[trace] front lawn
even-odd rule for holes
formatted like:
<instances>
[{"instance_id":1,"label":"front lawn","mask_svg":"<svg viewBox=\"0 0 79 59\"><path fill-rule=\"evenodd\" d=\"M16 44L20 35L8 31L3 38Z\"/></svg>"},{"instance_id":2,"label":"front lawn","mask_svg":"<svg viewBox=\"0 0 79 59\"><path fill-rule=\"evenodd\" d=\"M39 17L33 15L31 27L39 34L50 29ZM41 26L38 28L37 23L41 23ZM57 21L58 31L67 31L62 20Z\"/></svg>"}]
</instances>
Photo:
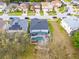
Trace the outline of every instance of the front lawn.
<instances>
[{"instance_id":1,"label":"front lawn","mask_svg":"<svg viewBox=\"0 0 79 59\"><path fill-rule=\"evenodd\" d=\"M29 10L28 12L27 10L27 15L30 16L34 16L35 14L33 11Z\"/></svg>"},{"instance_id":2,"label":"front lawn","mask_svg":"<svg viewBox=\"0 0 79 59\"><path fill-rule=\"evenodd\" d=\"M0 12L0 15L3 15L3 12Z\"/></svg>"},{"instance_id":3,"label":"front lawn","mask_svg":"<svg viewBox=\"0 0 79 59\"><path fill-rule=\"evenodd\" d=\"M79 14L70 14L70 16L77 16L78 18Z\"/></svg>"},{"instance_id":4,"label":"front lawn","mask_svg":"<svg viewBox=\"0 0 79 59\"><path fill-rule=\"evenodd\" d=\"M47 13L50 15L56 15L56 11L55 10L53 10Z\"/></svg>"},{"instance_id":5,"label":"front lawn","mask_svg":"<svg viewBox=\"0 0 79 59\"><path fill-rule=\"evenodd\" d=\"M22 12L20 11L16 12L18 11L14 12L10 12L9 15L13 16L11 15L16 16L21 16L22 14Z\"/></svg>"},{"instance_id":6,"label":"front lawn","mask_svg":"<svg viewBox=\"0 0 79 59\"><path fill-rule=\"evenodd\" d=\"M42 11L40 11L40 15L43 16L44 14L44 12Z\"/></svg>"},{"instance_id":7,"label":"front lawn","mask_svg":"<svg viewBox=\"0 0 79 59\"><path fill-rule=\"evenodd\" d=\"M66 12L67 9L66 6L62 6L58 8L58 11L62 13Z\"/></svg>"},{"instance_id":8,"label":"front lawn","mask_svg":"<svg viewBox=\"0 0 79 59\"><path fill-rule=\"evenodd\" d=\"M66 2L71 2L73 0L63 0Z\"/></svg>"}]
</instances>

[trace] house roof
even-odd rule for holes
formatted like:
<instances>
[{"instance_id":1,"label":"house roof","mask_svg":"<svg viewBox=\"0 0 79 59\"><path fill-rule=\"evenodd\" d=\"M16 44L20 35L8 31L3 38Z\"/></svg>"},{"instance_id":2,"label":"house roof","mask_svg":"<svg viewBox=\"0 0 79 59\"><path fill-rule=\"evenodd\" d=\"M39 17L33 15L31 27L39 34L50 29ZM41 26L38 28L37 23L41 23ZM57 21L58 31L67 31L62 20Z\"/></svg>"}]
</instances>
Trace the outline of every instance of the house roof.
<instances>
[{"instance_id":1,"label":"house roof","mask_svg":"<svg viewBox=\"0 0 79 59\"><path fill-rule=\"evenodd\" d=\"M55 0L51 2L54 7L60 7L62 4L60 0Z\"/></svg>"},{"instance_id":2,"label":"house roof","mask_svg":"<svg viewBox=\"0 0 79 59\"><path fill-rule=\"evenodd\" d=\"M24 8L25 9L29 7L29 2L23 2L25 3L21 3L19 7L23 9Z\"/></svg>"},{"instance_id":3,"label":"house roof","mask_svg":"<svg viewBox=\"0 0 79 59\"><path fill-rule=\"evenodd\" d=\"M48 23L46 19L44 20L45 19L41 19L33 18L35 19L31 19L30 31L31 30L48 30Z\"/></svg>"},{"instance_id":4,"label":"house roof","mask_svg":"<svg viewBox=\"0 0 79 59\"><path fill-rule=\"evenodd\" d=\"M4 3L2 2L0 2L0 5L4 5Z\"/></svg>"},{"instance_id":5,"label":"house roof","mask_svg":"<svg viewBox=\"0 0 79 59\"><path fill-rule=\"evenodd\" d=\"M79 2L79 0L72 0L78 2Z\"/></svg>"},{"instance_id":6,"label":"house roof","mask_svg":"<svg viewBox=\"0 0 79 59\"><path fill-rule=\"evenodd\" d=\"M79 19L76 17L68 17L62 20L62 21L66 23L72 30L75 30L79 28Z\"/></svg>"},{"instance_id":7,"label":"house roof","mask_svg":"<svg viewBox=\"0 0 79 59\"><path fill-rule=\"evenodd\" d=\"M26 19L15 19L17 20L13 19L11 23L9 25L8 30L22 30L27 31L28 24Z\"/></svg>"},{"instance_id":8,"label":"house roof","mask_svg":"<svg viewBox=\"0 0 79 59\"><path fill-rule=\"evenodd\" d=\"M41 2L42 6L42 8L50 8L52 7L48 7L52 4L49 2Z\"/></svg>"},{"instance_id":9,"label":"house roof","mask_svg":"<svg viewBox=\"0 0 79 59\"><path fill-rule=\"evenodd\" d=\"M32 5L33 6L36 8L40 8L40 4L42 3L38 2L33 2Z\"/></svg>"},{"instance_id":10,"label":"house roof","mask_svg":"<svg viewBox=\"0 0 79 59\"><path fill-rule=\"evenodd\" d=\"M0 2L0 9L5 9L6 5L6 3Z\"/></svg>"},{"instance_id":11,"label":"house roof","mask_svg":"<svg viewBox=\"0 0 79 59\"><path fill-rule=\"evenodd\" d=\"M17 3L10 3L8 6L8 8L13 8L13 6L18 7L20 5Z\"/></svg>"},{"instance_id":12,"label":"house roof","mask_svg":"<svg viewBox=\"0 0 79 59\"><path fill-rule=\"evenodd\" d=\"M41 3L39 2L33 2L32 5L37 6L35 5L40 6Z\"/></svg>"}]
</instances>

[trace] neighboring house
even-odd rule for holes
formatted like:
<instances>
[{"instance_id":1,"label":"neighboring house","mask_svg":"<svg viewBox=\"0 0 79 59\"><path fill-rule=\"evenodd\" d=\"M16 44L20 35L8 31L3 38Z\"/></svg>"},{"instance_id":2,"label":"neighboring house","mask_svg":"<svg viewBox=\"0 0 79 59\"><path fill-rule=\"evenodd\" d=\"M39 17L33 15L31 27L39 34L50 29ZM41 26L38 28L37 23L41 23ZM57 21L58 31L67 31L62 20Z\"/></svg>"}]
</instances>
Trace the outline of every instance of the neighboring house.
<instances>
[{"instance_id":1,"label":"neighboring house","mask_svg":"<svg viewBox=\"0 0 79 59\"><path fill-rule=\"evenodd\" d=\"M48 15L48 13L47 12L51 11L53 7L52 6L50 2L41 2L42 6L42 10L44 11L44 15Z\"/></svg>"},{"instance_id":2,"label":"neighboring house","mask_svg":"<svg viewBox=\"0 0 79 59\"><path fill-rule=\"evenodd\" d=\"M0 32L1 32L5 31L6 27L6 23L4 22L2 18L0 18Z\"/></svg>"},{"instance_id":3,"label":"neighboring house","mask_svg":"<svg viewBox=\"0 0 79 59\"><path fill-rule=\"evenodd\" d=\"M61 7L62 3L60 0L55 0L51 2L53 7Z\"/></svg>"},{"instance_id":4,"label":"neighboring house","mask_svg":"<svg viewBox=\"0 0 79 59\"><path fill-rule=\"evenodd\" d=\"M79 0L72 0L73 3L78 4L79 4Z\"/></svg>"},{"instance_id":5,"label":"neighboring house","mask_svg":"<svg viewBox=\"0 0 79 59\"><path fill-rule=\"evenodd\" d=\"M79 19L76 17L72 17L68 16L70 17L64 18L61 22L61 26L65 29L69 36L70 36L76 31L79 29Z\"/></svg>"},{"instance_id":6,"label":"neighboring house","mask_svg":"<svg viewBox=\"0 0 79 59\"><path fill-rule=\"evenodd\" d=\"M74 14L79 14L79 5L73 4L72 3L73 13Z\"/></svg>"},{"instance_id":7,"label":"neighboring house","mask_svg":"<svg viewBox=\"0 0 79 59\"><path fill-rule=\"evenodd\" d=\"M29 9L29 7L30 3L28 2L23 2L25 3L21 3L18 7L25 12Z\"/></svg>"},{"instance_id":8,"label":"neighboring house","mask_svg":"<svg viewBox=\"0 0 79 59\"><path fill-rule=\"evenodd\" d=\"M41 3L39 2L34 2L33 1L32 6L34 6L35 9L40 9L40 7Z\"/></svg>"},{"instance_id":9,"label":"neighboring house","mask_svg":"<svg viewBox=\"0 0 79 59\"><path fill-rule=\"evenodd\" d=\"M19 6L18 8L19 4L17 3L10 3L7 8L8 8L10 12L14 12L14 11L18 10ZM21 10L20 8L19 10Z\"/></svg>"},{"instance_id":10,"label":"neighboring house","mask_svg":"<svg viewBox=\"0 0 79 59\"><path fill-rule=\"evenodd\" d=\"M68 5L69 4L73 1L71 0L61 0L62 2L63 3Z\"/></svg>"},{"instance_id":11,"label":"neighboring house","mask_svg":"<svg viewBox=\"0 0 79 59\"><path fill-rule=\"evenodd\" d=\"M11 20L8 25L6 31L10 33L11 32L27 32L28 24L26 19L21 19L17 17L14 17L9 20Z\"/></svg>"},{"instance_id":12,"label":"neighboring house","mask_svg":"<svg viewBox=\"0 0 79 59\"><path fill-rule=\"evenodd\" d=\"M31 40L32 44L37 44L41 45L46 44L48 40L48 36L49 32L48 23L46 19L44 20L45 19L41 19L33 18L35 19L31 19L30 30Z\"/></svg>"},{"instance_id":13,"label":"neighboring house","mask_svg":"<svg viewBox=\"0 0 79 59\"><path fill-rule=\"evenodd\" d=\"M35 13L36 11L36 15L39 15L40 13L41 7L41 3L39 2L33 2L32 5L34 8Z\"/></svg>"},{"instance_id":14,"label":"neighboring house","mask_svg":"<svg viewBox=\"0 0 79 59\"><path fill-rule=\"evenodd\" d=\"M6 3L0 2L0 12L4 11L7 6Z\"/></svg>"}]
</instances>

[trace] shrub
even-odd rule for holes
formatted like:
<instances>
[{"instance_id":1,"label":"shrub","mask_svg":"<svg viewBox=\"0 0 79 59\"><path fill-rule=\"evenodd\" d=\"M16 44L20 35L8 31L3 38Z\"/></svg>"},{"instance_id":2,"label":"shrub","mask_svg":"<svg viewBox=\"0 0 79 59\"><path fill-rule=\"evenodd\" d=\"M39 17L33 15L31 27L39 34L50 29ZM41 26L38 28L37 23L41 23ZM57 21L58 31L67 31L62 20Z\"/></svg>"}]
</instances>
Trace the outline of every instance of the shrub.
<instances>
[{"instance_id":1,"label":"shrub","mask_svg":"<svg viewBox=\"0 0 79 59\"><path fill-rule=\"evenodd\" d=\"M79 48L79 32L75 32L72 36L73 42L75 47L78 48Z\"/></svg>"}]
</instances>

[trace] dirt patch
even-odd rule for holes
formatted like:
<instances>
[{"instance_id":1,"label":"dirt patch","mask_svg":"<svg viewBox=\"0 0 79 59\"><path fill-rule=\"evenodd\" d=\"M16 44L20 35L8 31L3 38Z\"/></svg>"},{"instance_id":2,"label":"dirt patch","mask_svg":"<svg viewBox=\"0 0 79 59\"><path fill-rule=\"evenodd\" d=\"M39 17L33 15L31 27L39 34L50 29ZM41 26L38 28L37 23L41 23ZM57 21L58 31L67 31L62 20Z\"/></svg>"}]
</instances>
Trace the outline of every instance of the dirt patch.
<instances>
[{"instance_id":1,"label":"dirt patch","mask_svg":"<svg viewBox=\"0 0 79 59\"><path fill-rule=\"evenodd\" d=\"M50 55L52 59L79 59L76 49L74 48L72 44L71 39L67 34L68 33L60 31L59 25L55 22L51 22L52 25L54 29L53 36L53 41L51 43L50 47L51 51Z\"/></svg>"}]
</instances>

